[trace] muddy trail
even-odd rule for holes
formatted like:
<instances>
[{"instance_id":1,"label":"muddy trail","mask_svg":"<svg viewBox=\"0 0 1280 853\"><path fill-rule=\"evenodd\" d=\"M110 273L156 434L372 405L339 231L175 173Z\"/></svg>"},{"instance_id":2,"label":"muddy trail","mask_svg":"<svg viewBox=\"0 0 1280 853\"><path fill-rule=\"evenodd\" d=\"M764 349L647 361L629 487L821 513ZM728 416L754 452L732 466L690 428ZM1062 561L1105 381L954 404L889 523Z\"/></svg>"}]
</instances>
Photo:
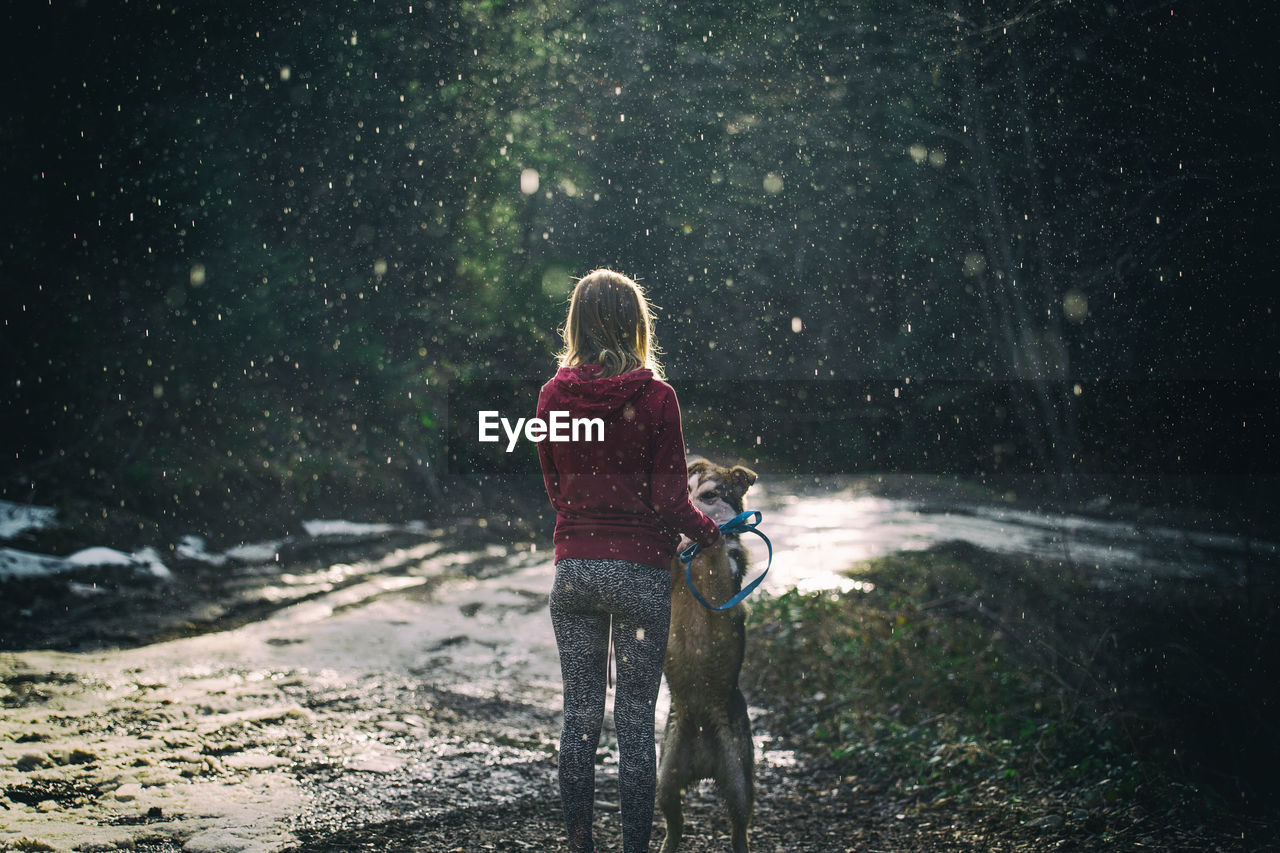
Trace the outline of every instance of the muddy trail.
<instances>
[{"instance_id":1,"label":"muddy trail","mask_svg":"<svg viewBox=\"0 0 1280 853\"><path fill-rule=\"evenodd\" d=\"M486 524L329 532L213 554L192 543L163 558L169 577L117 565L4 580L0 667L0 849L200 851L459 850L556 850L564 845L554 773L559 719L559 669L546 603L553 571L546 543L493 519ZM1280 559L1272 542L1077 516L1053 516L945 497L889 497L860 481L762 483L752 494L778 555L764 589L857 590L859 581L846 570L872 556L959 539L993 551L1070 559L1095 568L1099 586L1122 586L1154 576L1273 570ZM750 697L756 742L758 801L751 835L754 850L1040 849L1036 826L1001 826L990 812L912 815L909 792L882 789L817 759L772 729L768 697ZM688 794L685 851L724 850L728 837L710 785ZM607 720L598 773L597 840L602 849L618 849L616 745ZM659 730L665 719L666 696L659 697Z\"/></svg>"}]
</instances>

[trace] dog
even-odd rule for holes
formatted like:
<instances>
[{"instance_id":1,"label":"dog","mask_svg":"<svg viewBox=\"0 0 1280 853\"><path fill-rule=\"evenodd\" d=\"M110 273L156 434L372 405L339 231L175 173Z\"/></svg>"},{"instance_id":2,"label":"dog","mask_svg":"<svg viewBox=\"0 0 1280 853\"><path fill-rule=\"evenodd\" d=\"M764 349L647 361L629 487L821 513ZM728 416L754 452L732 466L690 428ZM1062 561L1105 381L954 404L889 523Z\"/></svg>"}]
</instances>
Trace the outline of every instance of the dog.
<instances>
[{"instance_id":1,"label":"dog","mask_svg":"<svg viewBox=\"0 0 1280 853\"><path fill-rule=\"evenodd\" d=\"M662 740L657 789L657 800L668 830L660 853L676 853L683 833L682 792L701 779L714 779L730 819L733 853L748 853L747 832L754 806L753 745L746 703L738 684L744 654L745 618L741 606L724 611L709 611L697 601L687 587L684 564L676 556L671 565L673 584L670 627L664 669L671 697L669 713ZM739 465L727 469L704 459L692 459L688 465L690 498L696 506L718 523L724 523L743 511L743 496L757 478L754 471ZM693 580L706 599L715 605L728 600L740 589L748 567L748 553L735 534L721 546L701 551L691 564Z\"/></svg>"}]
</instances>

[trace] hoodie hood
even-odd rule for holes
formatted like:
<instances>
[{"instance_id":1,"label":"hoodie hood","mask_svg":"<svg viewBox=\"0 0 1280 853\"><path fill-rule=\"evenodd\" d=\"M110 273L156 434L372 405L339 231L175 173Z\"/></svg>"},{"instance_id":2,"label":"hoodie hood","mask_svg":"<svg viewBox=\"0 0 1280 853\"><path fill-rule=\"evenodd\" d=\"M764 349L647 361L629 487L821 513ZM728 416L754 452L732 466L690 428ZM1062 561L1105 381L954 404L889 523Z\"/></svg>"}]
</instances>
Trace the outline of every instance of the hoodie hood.
<instances>
[{"instance_id":1,"label":"hoodie hood","mask_svg":"<svg viewBox=\"0 0 1280 853\"><path fill-rule=\"evenodd\" d=\"M571 415L597 417L608 415L620 409L630 400L649 386L653 379L652 371L646 368L636 370L610 377L599 377L601 367L598 363L560 368L553 379L548 384L548 408L568 410Z\"/></svg>"}]
</instances>

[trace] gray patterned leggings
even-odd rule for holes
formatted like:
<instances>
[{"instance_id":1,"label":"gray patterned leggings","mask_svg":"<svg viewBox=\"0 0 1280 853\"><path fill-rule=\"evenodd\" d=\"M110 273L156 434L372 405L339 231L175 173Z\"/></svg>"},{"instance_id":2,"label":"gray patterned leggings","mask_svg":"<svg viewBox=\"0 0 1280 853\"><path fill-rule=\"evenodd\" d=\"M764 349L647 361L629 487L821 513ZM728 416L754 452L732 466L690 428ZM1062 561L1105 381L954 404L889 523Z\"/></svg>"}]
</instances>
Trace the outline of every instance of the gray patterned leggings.
<instances>
[{"instance_id":1,"label":"gray patterned leggings","mask_svg":"<svg viewBox=\"0 0 1280 853\"><path fill-rule=\"evenodd\" d=\"M618 678L613 708L619 751L619 776L623 853L646 853L653 824L656 771L655 708L667 642L670 613L671 577L667 571L631 561L565 558L556 563L556 578L550 598L550 610L562 667L564 720L559 755L559 782L571 853L591 853L595 756L603 722L606 688L606 660L611 616Z\"/></svg>"}]
</instances>

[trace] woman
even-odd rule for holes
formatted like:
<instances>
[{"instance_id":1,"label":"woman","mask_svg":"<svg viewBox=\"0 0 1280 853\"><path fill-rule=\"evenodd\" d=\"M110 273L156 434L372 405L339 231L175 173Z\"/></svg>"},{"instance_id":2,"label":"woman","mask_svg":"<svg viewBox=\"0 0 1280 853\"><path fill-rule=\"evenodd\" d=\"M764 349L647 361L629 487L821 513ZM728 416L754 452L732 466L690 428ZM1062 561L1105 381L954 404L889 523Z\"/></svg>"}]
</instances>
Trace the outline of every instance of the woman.
<instances>
[{"instance_id":1,"label":"woman","mask_svg":"<svg viewBox=\"0 0 1280 853\"><path fill-rule=\"evenodd\" d=\"M556 375L541 390L536 414L545 421L553 410L604 421L603 441L539 442L538 449L546 490L557 515L554 534L556 577L549 603L563 674L564 722L560 746L559 781L571 853L591 853L595 761L605 706L607 653L611 622L617 665L614 717L620 756L619 780L624 853L647 852L652 827L656 772L654 714L668 636L671 587L670 566L682 534L706 548L724 545L718 525L689 502L680 411L674 390L662 379L653 344L651 310L641 288L630 278L609 270L595 270L576 283L563 332L564 346Z\"/></svg>"}]
</instances>

